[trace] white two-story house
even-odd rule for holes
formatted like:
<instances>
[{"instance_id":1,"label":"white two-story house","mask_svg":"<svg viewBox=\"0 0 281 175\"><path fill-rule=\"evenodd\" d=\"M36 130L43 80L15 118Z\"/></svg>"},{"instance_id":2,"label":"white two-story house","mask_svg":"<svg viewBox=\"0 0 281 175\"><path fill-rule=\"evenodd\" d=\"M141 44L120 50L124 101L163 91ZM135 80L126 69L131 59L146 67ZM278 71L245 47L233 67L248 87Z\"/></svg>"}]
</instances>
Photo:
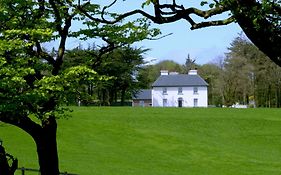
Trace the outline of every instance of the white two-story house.
<instances>
[{"instance_id":1,"label":"white two-story house","mask_svg":"<svg viewBox=\"0 0 281 175\"><path fill-rule=\"evenodd\" d=\"M153 107L208 107L208 84L197 74L197 70L190 70L188 74L169 73L168 71L162 70L160 76L152 85L152 89L151 93L152 97L152 101L151 103Z\"/></svg>"}]
</instances>

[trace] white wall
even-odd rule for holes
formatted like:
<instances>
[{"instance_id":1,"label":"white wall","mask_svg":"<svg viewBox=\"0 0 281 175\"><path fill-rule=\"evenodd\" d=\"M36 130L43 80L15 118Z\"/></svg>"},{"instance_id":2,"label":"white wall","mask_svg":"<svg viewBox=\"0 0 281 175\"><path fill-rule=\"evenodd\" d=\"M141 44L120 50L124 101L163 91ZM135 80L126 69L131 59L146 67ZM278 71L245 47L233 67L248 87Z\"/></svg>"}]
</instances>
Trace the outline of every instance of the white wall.
<instances>
[{"instance_id":1,"label":"white wall","mask_svg":"<svg viewBox=\"0 0 281 175\"><path fill-rule=\"evenodd\" d=\"M208 102L207 87L198 87L198 93L194 95L193 87L182 87L182 94L178 94L178 87L167 87L167 94L163 94L163 88L161 87L154 87L152 90L152 106L157 107L162 107L163 105L163 99L167 99L167 106L170 107L178 107L178 99L181 98L183 99L183 107L194 107L194 99L198 99L198 106L196 107L206 107L208 106Z\"/></svg>"}]
</instances>

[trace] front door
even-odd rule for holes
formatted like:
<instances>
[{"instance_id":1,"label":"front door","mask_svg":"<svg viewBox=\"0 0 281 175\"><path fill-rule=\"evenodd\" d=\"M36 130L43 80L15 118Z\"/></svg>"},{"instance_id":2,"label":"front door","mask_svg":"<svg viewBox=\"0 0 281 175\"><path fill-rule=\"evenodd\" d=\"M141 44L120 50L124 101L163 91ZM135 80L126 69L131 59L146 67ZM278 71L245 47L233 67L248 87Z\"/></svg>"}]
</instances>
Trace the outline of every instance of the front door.
<instances>
[{"instance_id":1,"label":"front door","mask_svg":"<svg viewBox=\"0 0 281 175\"><path fill-rule=\"evenodd\" d=\"M178 107L182 107L183 103L183 99L181 98L179 98L178 101Z\"/></svg>"}]
</instances>

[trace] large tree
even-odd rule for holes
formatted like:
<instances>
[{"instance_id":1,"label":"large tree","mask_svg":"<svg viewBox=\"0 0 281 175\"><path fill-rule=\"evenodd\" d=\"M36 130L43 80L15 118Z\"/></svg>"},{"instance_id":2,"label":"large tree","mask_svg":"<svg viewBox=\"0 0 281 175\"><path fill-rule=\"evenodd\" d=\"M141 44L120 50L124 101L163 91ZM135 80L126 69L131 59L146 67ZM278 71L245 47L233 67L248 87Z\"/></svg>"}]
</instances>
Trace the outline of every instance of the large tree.
<instances>
[{"instance_id":1,"label":"large tree","mask_svg":"<svg viewBox=\"0 0 281 175\"><path fill-rule=\"evenodd\" d=\"M103 18L103 22L111 23L118 21L135 14L140 14L158 24L171 23L180 20L186 20L191 26L191 30L212 26L226 25L236 21L250 40L273 61L281 67L281 0L262 0L264 1L256 0L209 0L201 1L201 6L208 5L208 8L205 7L201 9L193 7L186 2L184 2L177 0L164 1L158 0L145 0L142 6L148 5L152 5L154 9L154 14L150 14L144 10L138 9L121 14L111 21ZM224 13L229 13L228 17L218 20L212 20L212 17L218 16ZM112 4L104 8L103 13L106 13L106 9L112 6L118 0L114 0ZM92 18L86 11L83 12ZM198 21L198 17L202 19L199 23Z\"/></svg>"},{"instance_id":2,"label":"large tree","mask_svg":"<svg viewBox=\"0 0 281 175\"><path fill-rule=\"evenodd\" d=\"M228 53L226 53L223 63L214 67L216 69L210 69L210 66L206 65L201 66L199 70L202 75L209 82L209 89L213 99L217 99L214 102L218 104L223 104L227 106L230 106L235 103L246 104L251 104L252 106L263 107L280 107L281 101L281 90L280 86L281 80L281 67L275 64L264 54L247 39L242 34L239 37L235 38L228 49Z\"/></svg>"},{"instance_id":3,"label":"large tree","mask_svg":"<svg viewBox=\"0 0 281 175\"><path fill-rule=\"evenodd\" d=\"M123 46L103 55L101 60L99 60L98 53L99 52L96 47L88 47L87 49L83 49L80 47L67 51L66 55L64 60L63 69L77 65L86 65L92 67L99 75L103 75L111 78L107 81L94 86L90 84L85 87L81 87L89 94L80 95L79 99L80 98L83 104L95 103L97 105L116 105L118 100L120 100L120 105L124 105L124 103L127 98L131 98L131 94L140 89L143 82L137 80L139 71L145 63L143 55L148 49L136 48L129 46ZM77 96L68 96L73 102L77 100ZM100 62L97 64L98 60Z\"/></svg>"},{"instance_id":4,"label":"large tree","mask_svg":"<svg viewBox=\"0 0 281 175\"><path fill-rule=\"evenodd\" d=\"M64 58L66 47L66 42L69 37L80 37L81 39L96 38L101 38L105 43L99 50L99 56L119 46L123 43L129 44L135 41L144 39L158 34L159 30L148 30L149 26L146 21L141 19L121 24L113 24L109 25L103 24L101 20L89 20L81 13L81 9L85 9L89 10L94 14L101 14L102 10L98 4L90 4L79 1L71 0L33 0L19 1L1 0L0 3L0 101L0 121L19 127L31 136L36 144L40 170L42 175L55 175L59 174L59 168L56 139L57 123L57 119L62 116L65 109L60 106L66 103L65 98L66 94L73 93L77 93L78 88L81 84L94 83L104 78L98 76L96 72L89 67L85 66L73 66L62 71L62 65ZM53 53L46 52L42 45L55 39L59 43L54 45L57 52ZM74 20L77 20L86 25L83 29L78 31L72 31L70 30ZM106 14L115 16L115 14Z\"/></svg>"},{"instance_id":5,"label":"large tree","mask_svg":"<svg viewBox=\"0 0 281 175\"><path fill-rule=\"evenodd\" d=\"M280 107L280 96L281 68L268 59L268 57L257 49L254 45L242 36L239 36L231 43L231 47L229 49L229 53L226 54L227 59L226 59L224 64L225 68L224 72L225 80L230 79L232 84L235 82L235 84L231 87L236 89L236 94L242 94L240 95L236 95L235 101L242 102L246 103L248 99L247 95L252 102L254 101L256 106L261 107ZM228 76L232 74L232 77ZM236 70L239 69L239 72Z\"/></svg>"}]
</instances>

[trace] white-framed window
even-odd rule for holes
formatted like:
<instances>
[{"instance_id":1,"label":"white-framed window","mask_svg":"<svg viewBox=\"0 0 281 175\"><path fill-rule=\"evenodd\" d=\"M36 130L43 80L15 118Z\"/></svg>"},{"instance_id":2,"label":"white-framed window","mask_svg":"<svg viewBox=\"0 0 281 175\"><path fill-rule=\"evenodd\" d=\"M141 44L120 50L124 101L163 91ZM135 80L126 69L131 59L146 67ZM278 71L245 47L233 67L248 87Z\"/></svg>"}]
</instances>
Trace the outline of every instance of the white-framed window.
<instances>
[{"instance_id":1,"label":"white-framed window","mask_svg":"<svg viewBox=\"0 0 281 175\"><path fill-rule=\"evenodd\" d=\"M167 99L163 99L163 107L166 107L168 104Z\"/></svg>"},{"instance_id":2,"label":"white-framed window","mask_svg":"<svg viewBox=\"0 0 281 175\"><path fill-rule=\"evenodd\" d=\"M182 94L182 87L178 87L178 94Z\"/></svg>"},{"instance_id":3,"label":"white-framed window","mask_svg":"<svg viewBox=\"0 0 281 175\"><path fill-rule=\"evenodd\" d=\"M192 106L197 107L198 105L198 99L196 97L194 100L194 105Z\"/></svg>"},{"instance_id":4,"label":"white-framed window","mask_svg":"<svg viewBox=\"0 0 281 175\"><path fill-rule=\"evenodd\" d=\"M167 93L167 88L165 87L163 87L163 94L166 95Z\"/></svg>"},{"instance_id":5,"label":"white-framed window","mask_svg":"<svg viewBox=\"0 0 281 175\"><path fill-rule=\"evenodd\" d=\"M198 94L198 87L194 87L193 90L193 94Z\"/></svg>"}]
</instances>

